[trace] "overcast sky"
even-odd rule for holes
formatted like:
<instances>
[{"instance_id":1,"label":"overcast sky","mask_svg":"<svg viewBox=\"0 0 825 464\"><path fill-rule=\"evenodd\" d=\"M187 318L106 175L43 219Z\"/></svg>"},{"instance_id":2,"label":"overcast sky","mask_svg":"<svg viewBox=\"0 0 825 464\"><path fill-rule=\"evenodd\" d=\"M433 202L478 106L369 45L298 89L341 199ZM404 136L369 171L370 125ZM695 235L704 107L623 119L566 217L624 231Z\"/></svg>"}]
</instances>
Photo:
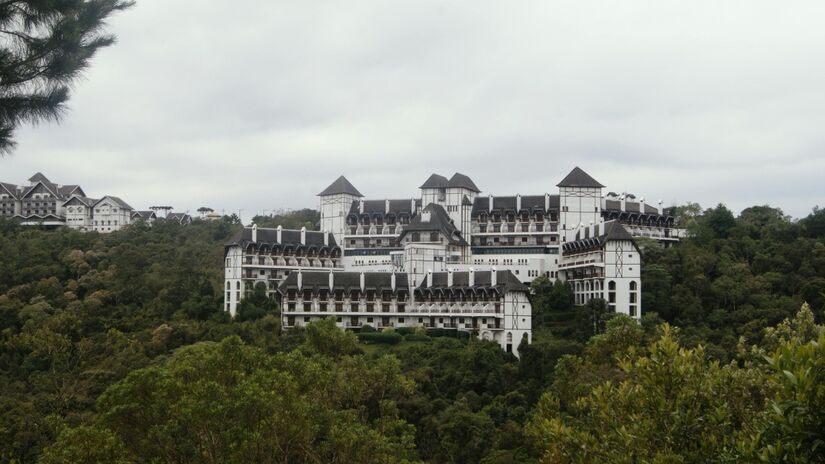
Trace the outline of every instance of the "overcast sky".
<instances>
[{"instance_id":1,"label":"overcast sky","mask_svg":"<svg viewBox=\"0 0 825 464\"><path fill-rule=\"evenodd\" d=\"M556 183L577 164L613 191L626 191L668 204L696 201L706 208L722 201L737 212L753 204L771 204L798 218L825 200L825 2L819 1L486 1L236 0L229 2L194 0L138 0L137 6L112 20L109 28L119 36L119 44L102 51L75 90L65 122L25 128L18 133L18 150L0 161L0 180L20 184L40 170L56 183L82 185L89 196L118 195L138 209L168 203L181 212L207 206L226 213L243 209L244 220L265 209L317 207L317 193L342 173L368 198L410 198L432 171L449 177L455 170L469 175L486 195L557 193Z\"/></svg>"}]
</instances>

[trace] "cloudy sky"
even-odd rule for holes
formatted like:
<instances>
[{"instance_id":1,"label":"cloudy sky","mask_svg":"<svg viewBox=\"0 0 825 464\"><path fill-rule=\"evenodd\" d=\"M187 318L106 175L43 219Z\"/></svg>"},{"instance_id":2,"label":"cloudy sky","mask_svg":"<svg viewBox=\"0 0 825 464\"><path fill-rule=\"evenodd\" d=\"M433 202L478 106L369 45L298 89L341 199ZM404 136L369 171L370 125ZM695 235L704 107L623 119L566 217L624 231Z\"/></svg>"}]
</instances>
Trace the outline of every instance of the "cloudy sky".
<instances>
[{"instance_id":1,"label":"cloudy sky","mask_svg":"<svg viewBox=\"0 0 825 464\"><path fill-rule=\"evenodd\" d=\"M185 212L205 205L226 213L243 209L244 219L263 209L317 207L316 194L342 173L369 198L410 198L432 171L448 176L457 171L470 175L486 195L555 193L555 184L577 164L611 189L672 203L695 201L707 207L722 201L736 211L753 204L772 204L797 217L806 215L814 204L825 205L825 1L606 1L254 0L138 0L138 6L110 21L120 43L102 51L75 90L65 122L26 128L19 132L17 152L0 160L0 180L21 183L38 170L58 183L80 183L90 196L119 195L138 209L165 203Z\"/></svg>"}]
</instances>

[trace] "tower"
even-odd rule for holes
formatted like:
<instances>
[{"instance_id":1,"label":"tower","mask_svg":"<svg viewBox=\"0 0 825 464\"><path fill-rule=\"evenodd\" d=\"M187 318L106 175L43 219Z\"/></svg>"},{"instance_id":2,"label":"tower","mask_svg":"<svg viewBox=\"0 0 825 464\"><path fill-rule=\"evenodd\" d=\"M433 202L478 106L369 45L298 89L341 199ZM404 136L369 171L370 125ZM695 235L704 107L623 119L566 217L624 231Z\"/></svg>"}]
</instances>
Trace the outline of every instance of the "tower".
<instances>
[{"instance_id":1,"label":"tower","mask_svg":"<svg viewBox=\"0 0 825 464\"><path fill-rule=\"evenodd\" d=\"M467 176L460 173L456 173L448 180L446 191L446 201L445 208L456 226L465 237L469 237L471 232L471 223L470 216L474 200L480 191L474 182Z\"/></svg>"},{"instance_id":2,"label":"tower","mask_svg":"<svg viewBox=\"0 0 825 464\"><path fill-rule=\"evenodd\" d=\"M344 237L347 225L346 219L353 203L364 196L342 175L337 179L318 195L320 198L320 211L321 215L320 230L332 233L337 243L344 249L346 244Z\"/></svg>"},{"instance_id":3,"label":"tower","mask_svg":"<svg viewBox=\"0 0 825 464\"><path fill-rule=\"evenodd\" d=\"M557 185L559 189L559 220L561 228L561 235L562 241L570 241L575 239L575 233L581 224L586 228L602 222L601 209L601 189L605 187L580 168L576 167Z\"/></svg>"}]
</instances>

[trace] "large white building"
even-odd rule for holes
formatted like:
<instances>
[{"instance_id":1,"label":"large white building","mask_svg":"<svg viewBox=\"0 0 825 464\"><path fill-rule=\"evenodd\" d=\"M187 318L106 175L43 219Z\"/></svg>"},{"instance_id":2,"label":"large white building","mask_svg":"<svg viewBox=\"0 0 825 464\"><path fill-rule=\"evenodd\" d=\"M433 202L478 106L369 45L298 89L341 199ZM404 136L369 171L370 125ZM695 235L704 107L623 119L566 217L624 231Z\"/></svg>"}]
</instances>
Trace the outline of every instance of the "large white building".
<instances>
[{"instance_id":1,"label":"large white building","mask_svg":"<svg viewBox=\"0 0 825 464\"><path fill-rule=\"evenodd\" d=\"M320 194L320 232L247 228L226 245L226 310L234 316L239 302L260 281L275 298L299 283L292 275L299 270L302 279L331 279L321 300L313 292L311 300L310 315L299 312L291 314L288 295L282 315L285 328L325 315L335 315L342 327L356 326L371 318L374 324L400 326L448 324L460 330L476 330L482 336L478 314L450 299L437 322L419 305L414 316L385 315L374 306L368 312L360 305L356 314L335 314L335 300L331 296L337 273L371 276L376 279L393 279L395 289L400 278L408 288L429 288L434 278L462 276L446 287L461 287L445 294L466 298L479 281L469 284L463 276L496 275L492 288L511 281L527 284L538 276L568 281L574 290L577 305L583 305L593 298L604 298L612 310L637 318L641 317L640 255L634 237L649 237L668 244L679 240L684 231L676 228L671 210L651 205L631 194L602 193L605 187L577 166L557 184L558 193L503 196L485 195L468 176L456 173L450 179L433 173L420 187L419 193L406 199L367 199L342 175ZM485 327L502 346L518 345L520 338L508 343L507 328L514 337L520 333L500 322L500 327ZM528 326L523 333L530 339L530 308L525 287L503 291L523 294L526 307L518 313ZM313 276L323 267L323 278ZM342 312L349 312L342 302Z\"/></svg>"}]
</instances>

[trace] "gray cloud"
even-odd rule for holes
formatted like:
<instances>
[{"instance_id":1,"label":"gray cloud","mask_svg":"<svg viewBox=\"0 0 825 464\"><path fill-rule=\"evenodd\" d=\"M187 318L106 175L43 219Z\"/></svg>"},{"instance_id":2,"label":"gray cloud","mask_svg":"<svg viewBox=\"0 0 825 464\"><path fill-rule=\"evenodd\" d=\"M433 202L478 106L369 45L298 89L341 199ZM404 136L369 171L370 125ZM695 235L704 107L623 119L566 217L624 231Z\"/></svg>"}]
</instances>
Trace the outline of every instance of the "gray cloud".
<instances>
[{"instance_id":1,"label":"gray cloud","mask_svg":"<svg viewBox=\"0 0 825 464\"><path fill-rule=\"evenodd\" d=\"M409 197L431 172L466 172L487 193L501 194L554 192L556 182L577 164L615 191L625 190L667 202L699 201L705 207L724 201L734 210L766 202L798 217L825 201L820 182L825 169L825 60L825 30L820 26L825 7L821 2L719 1L543 1L510 3L487 1L312 1L300 0L215 2L140 0L136 8L110 21L121 42L102 52L76 89L64 124L22 129L16 154L0 160L0 180L22 182L37 170L62 183L81 183L90 195L117 194L139 208L165 202L185 211L204 205L227 211L316 206L315 194L342 173L370 197Z\"/></svg>"}]
</instances>

